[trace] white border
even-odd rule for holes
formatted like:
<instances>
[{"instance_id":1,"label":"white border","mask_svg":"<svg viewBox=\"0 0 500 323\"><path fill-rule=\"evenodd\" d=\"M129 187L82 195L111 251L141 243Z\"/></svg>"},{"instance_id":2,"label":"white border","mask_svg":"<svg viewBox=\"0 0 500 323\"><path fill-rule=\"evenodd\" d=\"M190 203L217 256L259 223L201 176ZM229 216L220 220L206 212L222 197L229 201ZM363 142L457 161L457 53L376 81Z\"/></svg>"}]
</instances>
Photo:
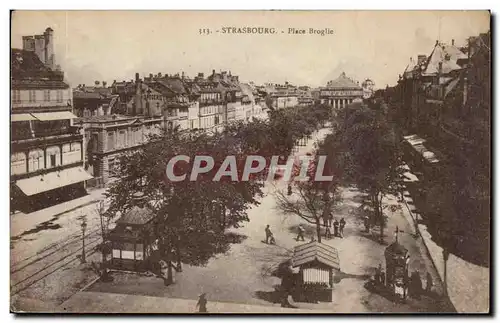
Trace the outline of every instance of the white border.
<instances>
[{"instance_id":1,"label":"white border","mask_svg":"<svg viewBox=\"0 0 500 323\"><path fill-rule=\"evenodd\" d=\"M9 44L10 29L9 8L24 9L96 9L100 10L111 9L142 9L202 9L207 10L226 9L243 9L247 10L274 9L311 10L316 9L357 10L364 9L387 10L407 10L412 9L429 10L444 9L451 10L492 9L494 14L498 11L499 0L492 1L476 0L472 1L456 0L445 3L439 3L434 0L404 1L345 1L327 5L322 1L294 1L290 0L282 3L268 0L256 0L241 2L232 1L227 3L223 1L194 1L186 0L166 5L164 1L135 1L128 3L121 1L88 0L83 3L74 3L62 0L46 2L16 0L18 1L3 1L1 6L2 30L1 34L2 44ZM2 65L2 99L3 107L2 112L3 122L1 139L2 151L7 152L10 146L9 137L9 82L6 77L9 73L9 68L7 64L9 60L9 49L5 48L0 52ZM0 288L2 292L1 304L3 308L2 312L2 318L10 321L14 319L13 315L9 314L9 270L7 266L10 249L5 238L1 251L1 258L5 264L2 268L2 278ZM7 183L9 179L9 157L3 153L2 164L1 193L2 203L2 229L4 238L9 236L8 188ZM345 319L358 321L372 319L371 317L349 317ZM39 321L50 322L58 317L39 317ZM497 220L493 232L498 233L499 220ZM496 82L492 93L498 93L498 82ZM439 317L424 318L430 321L438 321ZM499 124L499 113L496 112L495 124ZM495 194L491 201L499 201L499 195ZM75 317L64 317L63 320L75 320ZM494 31L494 44L497 40L497 32ZM495 274L499 274L497 268L492 264ZM299 319L311 320L311 317L300 317ZM104 318L96 318L91 321L101 321ZM495 100L493 107L498 108L497 100ZM388 317L376 317L376 319L384 320ZM332 317L327 320L338 320L338 317ZM498 237L495 246L498 251ZM250 318L256 321L263 318ZM495 139L499 138L494 131ZM498 150L498 142L494 147ZM82 321L90 321L88 317ZM496 50L494 60L497 60ZM113 319L125 319L117 317ZM317 317L313 320L322 319ZM468 318L474 320L479 318ZM166 318L171 320L176 318Z\"/></svg>"}]
</instances>

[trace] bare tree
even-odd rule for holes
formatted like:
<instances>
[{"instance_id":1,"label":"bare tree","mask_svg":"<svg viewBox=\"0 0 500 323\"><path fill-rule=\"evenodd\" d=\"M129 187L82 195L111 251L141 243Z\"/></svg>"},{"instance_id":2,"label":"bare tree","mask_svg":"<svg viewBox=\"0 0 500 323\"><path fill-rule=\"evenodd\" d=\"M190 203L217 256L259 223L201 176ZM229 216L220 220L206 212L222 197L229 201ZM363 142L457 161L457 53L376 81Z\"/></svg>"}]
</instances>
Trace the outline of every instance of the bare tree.
<instances>
[{"instance_id":1,"label":"bare tree","mask_svg":"<svg viewBox=\"0 0 500 323\"><path fill-rule=\"evenodd\" d=\"M294 214L300 217L309 223L315 225L316 229L317 241L321 243L321 220L325 214L329 214L332 208L336 203L340 199L334 182L308 182L297 182L295 186L295 194L289 195L282 191L277 191L276 196L278 208L285 213Z\"/></svg>"}]
</instances>

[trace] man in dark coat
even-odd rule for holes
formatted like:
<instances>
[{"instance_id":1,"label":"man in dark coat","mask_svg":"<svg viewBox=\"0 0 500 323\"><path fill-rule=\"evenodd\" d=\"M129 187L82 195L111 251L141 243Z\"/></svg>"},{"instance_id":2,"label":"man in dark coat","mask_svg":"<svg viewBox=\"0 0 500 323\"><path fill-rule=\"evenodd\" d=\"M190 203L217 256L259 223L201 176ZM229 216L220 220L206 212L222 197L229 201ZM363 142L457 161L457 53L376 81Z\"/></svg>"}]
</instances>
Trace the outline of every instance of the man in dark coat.
<instances>
[{"instance_id":1,"label":"man in dark coat","mask_svg":"<svg viewBox=\"0 0 500 323\"><path fill-rule=\"evenodd\" d=\"M272 233L270 229L270 227L268 224L265 229L266 239L266 241L267 245L269 243L269 239L272 237Z\"/></svg>"},{"instance_id":2,"label":"man in dark coat","mask_svg":"<svg viewBox=\"0 0 500 323\"><path fill-rule=\"evenodd\" d=\"M207 306L206 308L207 302L208 302L206 298L206 294L204 293L200 295L199 298L198 302L196 306L199 310L198 309L198 313L207 313Z\"/></svg>"},{"instance_id":3,"label":"man in dark coat","mask_svg":"<svg viewBox=\"0 0 500 323\"><path fill-rule=\"evenodd\" d=\"M304 235L305 231L305 230L301 223L298 227L298 234L296 238L296 241L302 240L300 241L305 241Z\"/></svg>"},{"instance_id":4,"label":"man in dark coat","mask_svg":"<svg viewBox=\"0 0 500 323\"><path fill-rule=\"evenodd\" d=\"M343 238L343 231L346 224L346 222L344 218L342 218L339 224L339 229L340 237Z\"/></svg>"},{"instance_id":5,"label":"man in dark coat","mask_svg":"<svg viewBox=\"0 0 500 323\"><path fill-rule=\"evenodd\" d=\"M334 231L334 236L337 237L339 236L339 223L337 219L335 219L334 223L333 221Z\"/></svg>"}]
</instances>

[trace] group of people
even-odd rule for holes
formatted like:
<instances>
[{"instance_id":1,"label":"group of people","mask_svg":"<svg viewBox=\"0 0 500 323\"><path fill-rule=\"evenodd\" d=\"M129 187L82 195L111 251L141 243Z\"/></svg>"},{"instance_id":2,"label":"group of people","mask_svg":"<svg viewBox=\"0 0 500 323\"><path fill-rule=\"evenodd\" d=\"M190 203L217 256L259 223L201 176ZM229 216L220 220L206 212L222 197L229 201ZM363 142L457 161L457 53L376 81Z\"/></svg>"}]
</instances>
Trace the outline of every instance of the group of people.
<instances>
[{"instance_id":1,"label":"group of people","mask_svg":"<svg viewBox=\"0 0 500 323\"><path fill-rule=\"evenodd\" d=\"M405 282L408 289L408 296L419 299L421 295L425 293L429 295L432 291L433 285L433 280L431 274L427 271L426 278L426 285L424 291L422 279L418 270L417 270L407 277ZM386 281L386 275L382 268L380 263L373 278L375 283L381 285L385 285Z\"/></svg>"},{"instance_id":2,"label":"group of people","mask_svg":"<svg viewBox=\"0 0 500 323\"><path fill-rule=\"evenodd\" d=\"M409 296L419 299L422 294L424 294L423 284L421 278L420 274L418 271L414 271L408 279L408 292ZM433 284L432 276L428 271L426 277L426 282L425 293L430 294L432 290Z\"/></svg>"},{"instance_id":3,"label":"group of people","mask_svg":"<svg viewBox=\"0 0 500 323\"><path fill-rule=\"evenodd\" d=\"M343 217L339 222L336 218L332 223L332 218L329 218L325 219L324 217L323 221L325 229L325 234L326 238L331 238L332 234L331 233L330 228L333 224L334 233L333 234L334 237L338 237L343 238L344 236L344 229L346 225L346 221Z\"/></svg>"}]
</instances>

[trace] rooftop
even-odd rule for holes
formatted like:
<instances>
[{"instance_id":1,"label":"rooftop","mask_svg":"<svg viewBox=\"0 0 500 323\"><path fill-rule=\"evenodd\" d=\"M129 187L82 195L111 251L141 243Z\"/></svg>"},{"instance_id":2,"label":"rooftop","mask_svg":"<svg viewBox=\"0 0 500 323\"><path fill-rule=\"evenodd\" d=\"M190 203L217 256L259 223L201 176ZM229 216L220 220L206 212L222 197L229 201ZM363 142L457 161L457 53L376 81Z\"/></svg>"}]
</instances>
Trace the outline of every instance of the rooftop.
<instances>
[{"instance_id":1,"label":"rooftop","mask_svg":"<svg viewBox=\"0 0 500 323\"><path fill-rule=\"evenodd\" d=\"M126 224L138 225L145 224L151 220L155 217L155 215L152 210L147 207L134 206L128 211L119 218L116 223L119 224L123 224L128 225Z\"/></svg>"},{"instance_id":2,"label":"rooftop","mask_svg":"<svg viewBox=\"0 0 500 323\"><path fill-rule=\"evenodd\" d=\"M327 84L327 88L344 89L361 89L361 87L350 78L346 76L345 72L342 72L340 76L336 79L328 82Z\"/></svg>"},{"instance_id":3,"label":"rooftop","mask_svg":"<svg viewBox=\"0 0 500 323\"><path fill-rule=\"evenodd\" d=\"M334 248L328 245L314 241L309 243L304 244L294 247L294 254L292 260L292 266L297 267L302 265L313 261L317 261L330 267L335 269L340 270L340 263L338 255L338 251Z\"/></svg>"}]
</instances>

